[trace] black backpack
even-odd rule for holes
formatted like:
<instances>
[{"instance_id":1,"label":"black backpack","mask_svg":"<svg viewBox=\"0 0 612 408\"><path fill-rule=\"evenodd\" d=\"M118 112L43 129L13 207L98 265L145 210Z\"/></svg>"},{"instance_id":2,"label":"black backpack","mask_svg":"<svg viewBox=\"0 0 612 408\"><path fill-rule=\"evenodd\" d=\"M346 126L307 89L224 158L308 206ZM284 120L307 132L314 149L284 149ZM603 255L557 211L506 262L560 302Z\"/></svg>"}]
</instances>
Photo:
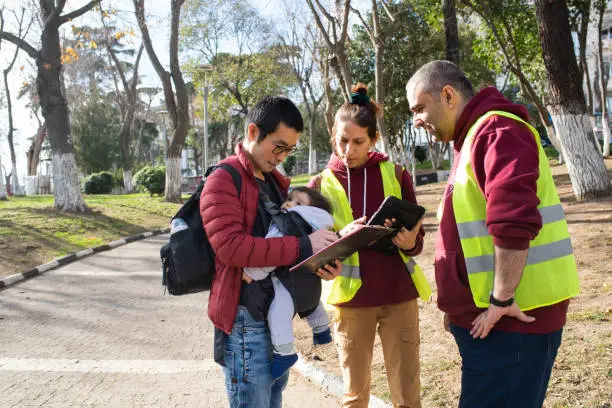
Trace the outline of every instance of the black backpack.
<instances>
[{"instance_id":1,"label":"black backpack","mask_svg":"<svg viewBox=\"0 0 612 408\"><path fill-rule=\"evenodd\" d=\"M196 190L171 219L180 218L184 220L188 228L176 232L170 236L169 242L161 247L160 252L162 264L162 283L171 295L180 295L205 291L210 289L215 270L215 255L204 230L200 213L200 198L204 183L204 178ZM215 170L220 167L231 173L239 197L241 192L242 181L240 175L236 169L228 164L222 163L218 165L209 167L205 174L205 179Z\"/></svg>"}]
</instances>

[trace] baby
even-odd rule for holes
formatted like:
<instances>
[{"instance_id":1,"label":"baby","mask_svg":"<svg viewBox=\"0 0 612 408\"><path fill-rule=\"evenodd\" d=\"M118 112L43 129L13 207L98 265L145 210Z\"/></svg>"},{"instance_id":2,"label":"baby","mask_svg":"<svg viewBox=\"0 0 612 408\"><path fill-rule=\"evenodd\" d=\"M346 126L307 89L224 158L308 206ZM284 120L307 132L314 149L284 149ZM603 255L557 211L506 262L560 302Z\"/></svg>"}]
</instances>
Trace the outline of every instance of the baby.
<instances>
[{"instance_id":1,"label":"baby","mask_svg":"<svg viewBox=\"0 0 612 408\"><path fill-rule=\"evenodd\" d=\"M290 293L274 274L271 277L275 293L267 315L273 347L273 358L272 375L274 379L283 375L298 359L294 341L292 322L294 314L294 304ZM331 206L327 199L318 192L307 187L296 187L290 193L287 199L281 206L281 215L288 216L287 212L293 212L297 214L311 226L313 230L332 228L334 222L331 213ZM326 344L332 341L329 323L329 317L320 301L315 310L305 317L313 332L313 344ZM243 279L247 281L264 279L277 267L251 267L244 268ZM284 235L273 220L265 238L280 237Z\"/></svg>"}]
</instances>

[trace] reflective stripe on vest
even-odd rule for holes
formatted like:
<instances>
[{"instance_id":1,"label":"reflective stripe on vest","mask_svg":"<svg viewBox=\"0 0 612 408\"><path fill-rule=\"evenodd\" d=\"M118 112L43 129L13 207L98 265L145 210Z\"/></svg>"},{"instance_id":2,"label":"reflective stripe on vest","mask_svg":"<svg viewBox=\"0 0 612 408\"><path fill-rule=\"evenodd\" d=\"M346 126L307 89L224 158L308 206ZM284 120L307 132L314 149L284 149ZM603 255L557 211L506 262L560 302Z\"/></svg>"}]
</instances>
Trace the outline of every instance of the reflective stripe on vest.
<instances>
[{"instance_id":1,"label":"reflective stripe on vest","mask_svg":"<svg viewBox=\"0 0 612 408\"><path fill-rule=\"evenodd\" d=\"M330 200L332 207L332 215L334 219L334 229L339 230L354 220L346 192L341 184L330 169L325 169L322 174L321 185L321 193ZM342 261L343 265L341 275L333 280L332 288L326 303L334 304L345 303L352 299L362 285L360 274L359 257L357 252ZM412 278L420 297L426 301L430 298L432 291L419 265L410 257L399 251L403 261ZM392 195L401 199L401 187L395 175L395 164L388 162L379 162L381 172L385 197Z\"/></svg>"},{"instance_id":2,"label":"reflective stripe on vest","mask_svg":"<svg viewBox=\"0 0 612 408\"><path fill-rule=\"evenodd\" d=\"M579 283L576 265L566 220L552 177L546 155L540 144L537 131L518 116L502 111L490 111L478 119L469 130L464 141L456 171L452 194L453 209L467 268L469 284L476 306L485 308L489 305L488 298L493 287L495 263L494 259L495 247L493 239L486 226L486 200L479 187L471 165L471 145L476 133L484 121L494 115L504 116L525 124L534 135L539 153L539 176L537 182L537 195L540 202L538 209L542 217L543 224L539 233L530 243L526 265L515 295L516 301L521 310L529 310L554 304L577 295L579 291Z\"/></svg>"}]
</instances>

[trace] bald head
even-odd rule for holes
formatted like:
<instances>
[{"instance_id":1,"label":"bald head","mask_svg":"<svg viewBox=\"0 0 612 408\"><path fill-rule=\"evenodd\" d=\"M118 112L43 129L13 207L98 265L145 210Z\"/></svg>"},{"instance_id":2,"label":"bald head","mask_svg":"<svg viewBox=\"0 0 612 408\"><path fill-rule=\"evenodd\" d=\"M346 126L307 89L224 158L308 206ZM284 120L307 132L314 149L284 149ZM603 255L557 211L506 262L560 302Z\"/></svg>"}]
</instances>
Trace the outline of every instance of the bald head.
<instances>
[{"instance_id":1,"label":"bald head","mask_svg":"<svg viewBox=\"0 0 612 408\"><path fill-rule=\"evenodd\" d=\"M451 62L442 60L436 60L428 63L419 68L413 76L409 80L406 86L406 91L409 93L417 89L434 97L438 98L444 87L448 85L452 87L461 94L464 100L469 100L474 94L472 85L463 72L458 66Z\"/></svg>"}]
</instances>

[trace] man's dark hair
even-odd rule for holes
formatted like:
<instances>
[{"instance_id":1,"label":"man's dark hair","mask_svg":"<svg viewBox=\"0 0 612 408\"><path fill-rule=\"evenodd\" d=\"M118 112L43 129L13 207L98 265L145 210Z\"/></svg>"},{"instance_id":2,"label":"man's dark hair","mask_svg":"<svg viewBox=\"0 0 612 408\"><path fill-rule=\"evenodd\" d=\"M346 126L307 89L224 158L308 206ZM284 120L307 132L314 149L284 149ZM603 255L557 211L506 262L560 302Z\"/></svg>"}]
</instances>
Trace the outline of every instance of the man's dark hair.
<instances>
[{"instance_id":1,"label":"man's dark hair","mask_svg":"<svg viewBox=\"0 0 612 408\"><path fill-rule=\"evenodd\" d=\"M332 212L332 208L331 204L328 199L319 192L313 189L302 186L292 188L291 193L296 192L302 192L307 194L310 200L310 205L318 208L322 209L330 214Z\"/></svg>"},{"instance_id":2,"label":"man's dark hair","mask_svg":"<svg viewBox=\"0 0 612 408\"><path fill-rule=\"evenodd\" d=\"M408 81L406 88L408 90L419 85L422 91L436 98L438 98L444 86L449 85L469 99L475 94L471 83L467 78L464 72L455 64L449 61L440 60L436 60L428 63L419 68L413 76Z\"/></svg>"},{"instance_id":3,"label":"man's dark hair","mask_svg":"<svg viewBox=\"0 0 612 408\"><path fill-rule=\"evenodd\" d=\"M261 142L268 134L273 133L281 122L286 126L295 130L300 134L304 128L303 118L299 110L296 106L289 98L282 96L266 96L255 105L249 112L246 118L246 125L253 123L259 128L259 133L258 142Z\"/></svg>"}]
</instances>

